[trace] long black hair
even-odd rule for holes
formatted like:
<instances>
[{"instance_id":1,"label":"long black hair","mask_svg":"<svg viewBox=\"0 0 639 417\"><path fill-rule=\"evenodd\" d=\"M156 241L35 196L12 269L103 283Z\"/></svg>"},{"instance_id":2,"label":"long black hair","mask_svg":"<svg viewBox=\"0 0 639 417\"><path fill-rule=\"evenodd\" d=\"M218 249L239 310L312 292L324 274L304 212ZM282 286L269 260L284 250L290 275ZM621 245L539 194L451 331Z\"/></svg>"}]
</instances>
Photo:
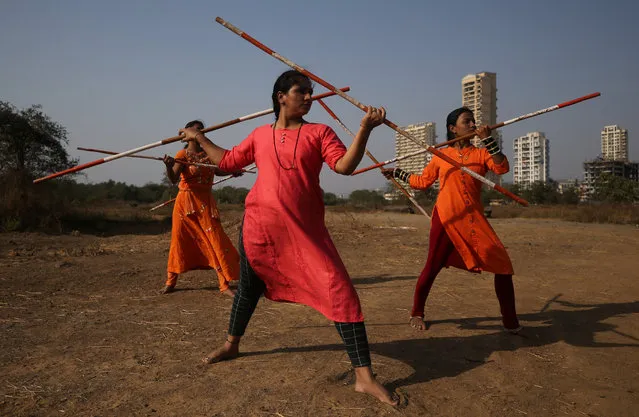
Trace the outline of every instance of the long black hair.
<instances>
[{"instance_id":1,"label":"long black hair","mask_svg":"<svg viewBox=\"0 0 639 417\"><path fill-rule=\"evenodd\" d=\"M272 95L272 101L274 112L276 122L280 112L280 104L277 95L279 91L286 93L294 86L306 83L310 83L310 79L302 73L296 70L288 70L280 75L275 82Z\"/></svg>"},{"instance_id":2,"label":"long black hair","mask_svg":"<svg viewBox=\"0 0 639 417\"><path fill-rule=\"evenodd\" d=\"M451 140L455 138L455 134L449 130L449 126L451 125L455 126L459 117L465 113L469 113L473 116L473 112L467 107L461 107L456 109L449 113L446 119L447 140Z\"/></svg>"}]
</instances>

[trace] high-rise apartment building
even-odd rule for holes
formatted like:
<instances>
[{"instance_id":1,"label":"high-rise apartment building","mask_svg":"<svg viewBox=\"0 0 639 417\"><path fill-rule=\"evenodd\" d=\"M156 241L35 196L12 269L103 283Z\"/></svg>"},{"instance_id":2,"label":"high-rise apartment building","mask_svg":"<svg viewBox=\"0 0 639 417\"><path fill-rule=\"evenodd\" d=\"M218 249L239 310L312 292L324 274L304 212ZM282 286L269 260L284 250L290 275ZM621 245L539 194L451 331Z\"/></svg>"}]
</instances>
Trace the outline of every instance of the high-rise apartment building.
<instances>
[{"instance_id":1,"label":"high-rise apartment building","mask_svg":"<svg viewBox=\"0 0 639 417\"><path fill-rule=\"evenodd\" d=\"M497 96L496 73L488 72L482 72L475 74L469 74L462 78L462 106L467 107L473 111L475 119L477 125L495 125L497 122ZM498 143L499 147L503 149L501 132L497 130L490 133ZM497 183L501 183L501 177L491 172L485 176L492 181ZM477 136L470 142L477 147L484 147L481 141Z\"/></svg>"},{"instance_id":2,"label":"high-rise apartment building","mask_svg":"<svg viewBox=\"0 0 639 417\"><path fill-rule=\"evenodd\" d=\"M628 133L627 129L623 129L616 125L611 125L609 126L605 126L601 132L601 153L604 160L624 161L628 161Z\"/></svg>"},{"instance_id":3,"label":"high-rise apartment building","mask_svg":"<svg viewBox=\"0 0 639 417\"><path fill-rule=\"evenodd\" d=\"M513 171L514 183L525 186L529 186L538 181L545 182L549 180L549 142L543 132L532 132L520 137L514 139L513 146L514 156Z\"/></svg>"},{"instance_id":4,"label":"high-rise apartment building","mask_svg":"<svg viewBox=\"0 0 639 417\"><path fill-rule=\"evenodd\" d=\"M424 122L401 127L424 145L432 145L436 144L436 124L433 122ZM408 158L397 162L396 166L406 171L417 174L421 174L425 166L430 162L432 156L429 152L425 152L414 157ZM420 150L424 150L424 147L417 144L397 132L395 135L395 156L400 157Z\"/></svg>"},{"instance_id":5,"label":"high-rise apartment building","mask_svg":"<svg viewBox=\"0 0 639 417\"><path fill-rule=\"evenodd\" d=\"M475 119L477 125L495 125L497 122L497 98L496 73L485 72L474 74L469 74L462 78L462 106L467 107L473 111ZM500 146L502 145L501 141L500 132L496 131L491 133ZM479 138L475 138L472 143L478 147L483 147Z\"/></svg>"}]
</instances>

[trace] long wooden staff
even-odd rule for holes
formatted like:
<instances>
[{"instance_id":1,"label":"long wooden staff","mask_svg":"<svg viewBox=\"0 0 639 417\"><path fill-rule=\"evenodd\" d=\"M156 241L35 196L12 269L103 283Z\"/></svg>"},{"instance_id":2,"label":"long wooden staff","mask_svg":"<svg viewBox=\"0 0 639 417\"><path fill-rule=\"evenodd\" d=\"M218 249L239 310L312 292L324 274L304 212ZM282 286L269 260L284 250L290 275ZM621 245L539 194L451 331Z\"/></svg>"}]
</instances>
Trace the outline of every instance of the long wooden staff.
<instances>
[{"instance_id":1,"label":"long wooden staff","mask_svg":"<svg viewBox=\"0 0 639 417\"><path fill-rule=\"evenodd\" d=\"M114 155L83 164L34 180L33 183L37 183L41 182L79 171L140 152L144 150L168 144L174 142L182 140L184 136L181 135L168 138ZM206 128L201 131L204 133L209 132L233 125L241 122L263 116L272 113L273 109L262 110L262 111L244 116L215 125ZM313 100L329 97L338 94L334 92L328 92L312 97ZM349 91L350 87L345 87L337 91Z\"/></svg>"},{"instance_id":2,"label":"long wooden staff","mask_svg":"<svg viewBox=\"0 0 639 417\"><path fill-rule=\"evenodd\" d=\"M252 164L246 168L243 169L242 172L254 174L257 172L253 171L257 168L255 164ZM237 176L230 175L226 177L215 181L214 181L213 185L216 185L222 182L235 178L237 178Z\"/></svg>"},{"instance_id":3,"label":"long wooden staff","mask_svg":"<svg viewBox=\"0 0 639 417\"><path fill-rule=\"evenodd\" d=\"M158 205L150 209L149 211L153 211L160 208L165 206L175 201L177 197L172 199ZM222 179L218 180L213 183L213 185L215 185L228 180L237 177L231 176L229 176ZM253 164L246 168L245 167L245 172L254 173L256 172L252 171L256 168L256 164Z\"/></svg>"},{"instance_id":4,"label":"long wooden staff","mask_svg":"<svg viewBox=\"0 0 639 417\"><path fill-rule=\"evenodd\" d=\"M239 36L246 40L263 51L294 69L300 72L348 101L363 111L368 111L366 106L345 93L338 90L334 86L312 73L277 53L252 37L219 17L216 17L216 21ZM428 146L427 151L439 157L463 172L521 204L527 206L529 202L517 196L508 190L478 174L468 168L463 166L451 158L437 150L433 146ZM386 118L384 124L421 146L426 146L407 132Z\"/></svg>"},{"instance_id":5,"label":"long wooden staff","mask_svg":"<svg viewBox=\"0 0 639 417\"><path fill-rule=\"evenodd\" d=\"M517 122L569 106L576 104L583 101L597 97L601 95L599 91L573 100L568 101L536 111L531 113L525 114L489 127L492 130ZM355 171L350 175L357 175L382 166L405 159L428 152L425 150L420 150L373 165ZM451 145L459 141L470 139L474 137L475 133L473 132L454 139L434 145L435 148L438 148Z\"/></svg>"},{"instance_id":6,"label":"long wooden staff","mask_svg":"<svg viewBox=\"0 0 639 417\"><path fill-rule=\"evenodd\" d=\"M158 205L153 207L154 208L149 209L149 211L153 211L170 204L175 201L177 197L162 203Z\"/></svg>"},{"instance_id":7,"label":"long wooden staff","mask_svg":"<svg viewBox=\"0 0 639 417\"><path fill-rule=\"evenodd\" d=\"M218 165L204 163L192 162L174 157L174 161L180 163L180 164L197 166L213 168L218 168ZM78 150L82 150L106 154L116 155L117 152L103 150L90 148L77 147ZM149 156L143 155L127 155L127 157L147 159L163 161L162 157ZM247 173L256 173L249 169L245 168L240 171Z\"/></svg>"},{"instance_id":8,"label":"long wooden staff","mask_svg":"<svg viewBox=\"0 0 639 417\"><path fill-rule=\"evenodd\" d=\"M401 191L418 210L425 216L430 219L429 215L400 183L396 179L391 177L390 179L396 188ZM326 111L342 128L345 131L351 136L355 138L354 134L340 119L321 99L317 101ZM371 152L366 149L365 152L368 157L375 163L378 163L378 160L373 156Z\"/></svg>"},{"instance_id":9,"label":"long wooden staff","mask_svg":"<svg viewBox=\"0 0 639 417\"><path fill-rule=\"evenodd\" d=\"M215 168L218 166L211 164L191 162L183 159L175 158L175 162L186 165L202 166L205 167ZM77 147L78 150L100 153L104 154L117 155L118 153L116 152L98 149L91 148ZM163 158L159 157L143 155L127 155L127 157L146 159L154 160L163 161Z\"/></svg>"}]
</instances>

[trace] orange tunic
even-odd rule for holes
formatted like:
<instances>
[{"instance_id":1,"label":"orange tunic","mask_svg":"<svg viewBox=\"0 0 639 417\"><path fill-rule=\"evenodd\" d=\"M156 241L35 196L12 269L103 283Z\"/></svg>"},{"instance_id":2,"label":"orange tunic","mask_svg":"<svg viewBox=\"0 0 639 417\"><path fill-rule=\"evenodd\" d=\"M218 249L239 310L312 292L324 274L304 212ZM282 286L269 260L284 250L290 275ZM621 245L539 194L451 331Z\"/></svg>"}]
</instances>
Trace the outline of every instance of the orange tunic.
<instances>
[{"instance_id":1,"label":"orange tunic","mask_svg":"<svg viewBox=\"0 0 639 417\"><path fill-rule=\"evenodd\" d=\"M511 261L505 248L483 213L483 207L480 197L482 183L466 174L439 158L434 157L420 175L414 174L409 177L409 185L415 189L426 189L439 179L440 189L436 203L436 207L444 229L456 248L458 255L451 256L446 266L453 266L475 272L484 271L506 275L514 273ZM448 147L440 151L473 171L483 176L490 170L499 175L509 172L509 165L506 158L501 164L495 164L492 157L486 149L470 145L460 150L453 147Z\"/></svg>"},{"instance_id":2,"label":"orange tunic","mask_svg":"<svg viewBox=\"0 0 639 417\"><path fill-rule=\"evenodd\" d=\"M178 274L192 270L203 269L215 269L217 273L221 291L227 290L229 281L239 279L239 254L224 231L220 222L219 213L211 191L214 175L214 168L189 165L184 167L180 179L179 190L173 211L171 244L169 254L167 270L169 277L169 281ZM210 163L203 152L196 155L181 149L174 157L195 162Z\"/></svg>"}]
</instances>

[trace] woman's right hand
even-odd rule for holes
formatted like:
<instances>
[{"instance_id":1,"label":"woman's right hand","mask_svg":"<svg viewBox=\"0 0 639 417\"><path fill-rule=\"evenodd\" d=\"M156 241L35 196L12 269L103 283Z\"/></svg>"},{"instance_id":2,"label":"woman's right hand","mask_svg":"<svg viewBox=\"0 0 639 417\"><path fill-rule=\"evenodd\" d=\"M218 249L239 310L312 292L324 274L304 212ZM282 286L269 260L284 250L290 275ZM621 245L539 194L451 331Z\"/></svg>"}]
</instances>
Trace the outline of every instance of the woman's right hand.
<instances>
[{"instance_id":1,"label":"woman's right hand","mask_svg":"<svg viewBox=\"0 0 639 417\"><path fill-rule=\"evenodd\" d=\"M394 168L382 168L382 174L388 179L389 179L393 178L394 170Z\"/></svg>"},{"instance_id":2,"label":"woman's right hand","mask_svg":"<svg viewBox=\"0 0 639 417\"><path fill-rule=\"evenodd\" d=\"M165 154L163 158L163 161L167 168L171 168L173 167L175 163L175 159L174 158L170 156Z\"/></svg>"}]
</instances>

